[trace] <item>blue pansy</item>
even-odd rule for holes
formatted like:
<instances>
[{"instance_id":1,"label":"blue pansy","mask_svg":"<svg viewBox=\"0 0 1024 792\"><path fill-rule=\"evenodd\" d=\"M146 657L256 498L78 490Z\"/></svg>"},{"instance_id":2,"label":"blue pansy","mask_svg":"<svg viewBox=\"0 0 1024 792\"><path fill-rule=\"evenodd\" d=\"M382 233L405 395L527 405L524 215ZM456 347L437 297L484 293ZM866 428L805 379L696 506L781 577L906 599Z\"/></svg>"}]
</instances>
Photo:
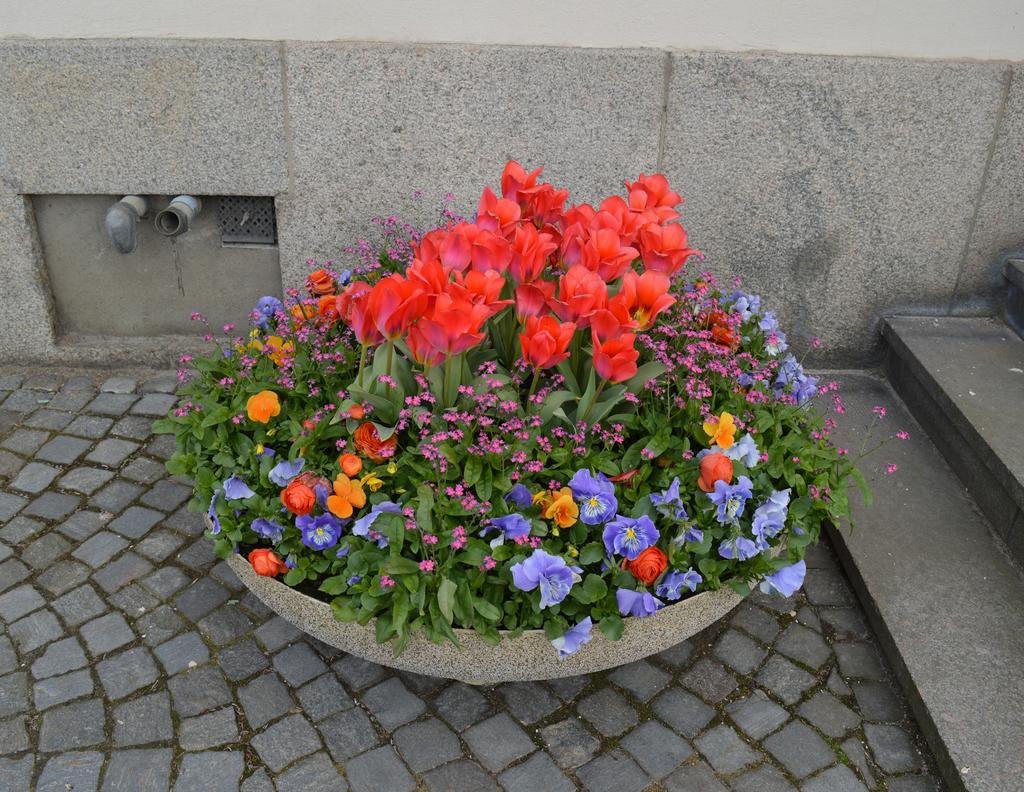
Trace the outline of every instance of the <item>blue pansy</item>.
<instances>
[{"instance_id":1,"label":"blue pansy","mask_svg":"<svg viewBox=\"0 0 1024 792\"><path fill-rule=\"evenodd\" d=\"M610 555L619 554L632 561L644 550L657 542L660 535L653 522L645 514L638 518L634 518L618 515L615 519L607 524L603 532L603 540L607 551Z\"/></svg>"},{"instance_id":2,"label":"blue pansy","mask_svg":"<svg viewBox=\"0 0 1024 792\"><path fill-rule=\"evenodd\" d=\"M744 322L749 320L753 314L759 313L761 306L761 299L759 295L747 294L741 291L737 291L732 294L733 302L733 310L740 313L741 317Z\"/></svg>"},{"instance_id":3,"label":"blue pansy","mask_svg":"<svg viewBox=\"0 0 1024 792\"><path fill-rule=\"evenodd\" d=\"M281 487L286 487L303 469L305 462L304 457L299 457L295 460L291 461L284 459L277 463L269 472L268 476L271 482Z\"/></svg>"},{"instance_id":4,"label":"blue pansy","mask_svg":"<svg viewBox=\"0 0 1024 792\"><path fill-rule=\"evenodd\" d=\"M529 508L533 503L531 494L528 488L521 483L517 483L512 488L504 497L505 501L522 509Z\"/></svg>"},{"instance_id":5,"label":"blue pansy","mask_svg":"<svg viewBox=\"0 0 1024 792\"><path fill-rule=\"evenodd\" d=\"M649 593L636 591L629 589L619 588L616 593L616 600L621 615L626 616L630 615L638 617L645 617L651 615L664 606L662 602Z\"/></svg>"},{"instance_id":6,"label":"blue pansy","mask_svg":"<svg viewBox=\"0 0 1024 792\"><path fill-rule=\"evenodd\" d=\"M580 647L590 641L593 624L589 615L571 628L561 637L551 640L552 644L557 651L560 659L573 654L578 651Z\"/></svg>"},{"instance_id":7,"label":"blue pansy","mask_svg":"<svg viewBox=\"0 0 1024 792\"><path fill-rule=\"evenodd\" d=\"M371 528L379 516L383 513L401 514L402 509L399 504L389 501L384 501L372 506L370 512L357 519L352 528L352 534L373 540L382 548L388 546L388 541L386 537L376 532L371 532Z\"/></svg>"},{"instance_id":8,"label":"blue pansy","mask_svg":"<svg viewBox=\"0 0 1024 792\"><path fill-rule=\"evenodd\" d=\"M211 534L218 535L222 528L216 509L216 502L219 492L215 489L210 501L207 514L212 524Z\"/></svg>"},{"instance_id":9,"label":"blue pansy","mask_svg":"<svg viewBox=\"0 0 1024 792\"><path fill-rule=\"evenodd\" d=\"M788 507L790 496L790 489L773 492L766 501L755 510L752 521L752 530L762 550L767 548L767 539L773 538L784 530L788 512Z\"/></svg>"},{"instance_id":10,"label":"blue pansy","mask_svg":"<svg viewBox=\"0 0 1024 792\"><path fill-rule=\"evenodd\" d=\"M726 559L744 561L758 554L759 548L751 539L741 536L721 541L718 552L720 556Z\"/></svg>"},{"instance_id":11,"label":"blue pansy","mask_svg":"<svg viewBox=\"0 0 1024 792\"><path fill-rule=\"evenodd\" d=\"M714 491L706 494L716 507L716 519L722 523L736 523L739 516L743 513L746 501L752 497L752 482L747 476L740 476L735 484L729 485L723 479L715 482Z\"/></svg>"},{"instance_id":12,"label":"blue pansy","mask_svg":"<svg viewBox=\"0 0 1024 792\"><path fill-rule=\"evenodd\" d=\"M531 591L539 586L541 595L540 604L541 609L557 604L564 600L578 576L568 565L562 557L552 555L541 549L537 549L523 561L512 566L511 571L515 587L523 591Z\"/></svg>"},{"instance_id":13,"label":"blue pansy","mask_svg":"<svg viewBox=\"0 0 1024 792\"><path fill-rule=\"evenodd\" d=\"M273 319L278 311L284 312L284 307L282 302L278 298L271 296L263 296L257 303L254 309L254 324L262 329L267 329L271 319Z\"/></svg>"},{"instance_id":14,"label":"blue pansy","mask_svg":"<svg viewBox=\"0 0 1024 792\"><path fill-rule=\"evenodd\" d=\"M357 584L362 580L362 576L358 575L353 575L347 579L346 583L349 587Z\"/></svg>"},{"instance_id":15,"label":"blue pansy","mask_svg":"<svg viewBox=\"0 0 1024 792\"><path fill-rule=\"evenodd\" d=\"M753 469L760 462L760 452L753 437L748 433L739 438L729 449L719 449L730 460L742 462L743 465L749 469Z\"/></svg>"},{"instance_id":16,"label":"blue pansy","mask_svg":"<svg viewBox=\"0 0 1024 792\"><path fill-rule=\"evenodd\" d=\"M794 564L782 568L765 578L760 585L761 591L767 594L776 593L784 597L792 596L802 585L806 574L806 562L802 560Z\"/></svg>"},{"instance_id":17,"label":"blue pansy","mask_svg":"<svg viewBox=\"0 0 1024 792\"><path fill-rule=\"evenodd\" d=\"M777 394L787 393L793 396L798 404L803 404L817 394L817 378L806 374L801 365L792 355L787 355L782 361L775 380L773 386Z\"/></svg>"},{"instance_id":18,"label":"blue pansy","mask_svg":"<svg viewBox=\"0 0 1024 792\"><path fill-rule=\"evenodd\" d=\"M518 538L523 538L529 535L531 528L531 522L518 513L512 513L499 517L490 519L489 525L485 527L485 532L492 527L496 528L503 534L492 542L492 546L502 543L505 539L514 540Z\"/></svg>"},{"instance_id":19,"label":"blue pansy","mask_svg":"<svg viewBox=\"0 0 1024 792\"><path fill-rule=\"evenodd\" d=\"M614 516L618 505L614 492L614 485L604 474L599 472L596 476L592 475L589 470L583 469L577 471L569 482L573 497L579 507L579 517L582 522L589 525L596 525L606 522Z\"/></svg>"},{"instance_id":20,"label":"blue pansy","mask_svg":"<svg viewBox=\"0 0 1024 792\"><path fill-rule=\"evenodd\" d=\"M650 494L650 500L658 512L664 516L680 521L689 519L681 498L679 477L675 477L668 488L659 493Z\"/></svg>"},{"instance_id":21,"label":"blue pansy","mask_svg":"<svg viewBox=\"0 0 1024 792\"><path fill-rule=\"evenodd\" d=\"M236 500L249 498L254 496L255 492L240 478L236 475L233 475L225 481L223 485L223 490L227 500Z\"/></svg>"},{"instance_id":22,"label":"blue pansy","mask_svg":"<svg viewBox=\"0 0 1024 792\"><path fill-rule=\"evenodd\" d=\"M301 543L315 550L323 550L334 546L341 536L342 526L341 520L328 512L315 517L308 515L296 517L296 527L302 531Z\"/></svg>"},{"instance_id":23,"label":"blue pansy","mask_svg":"<svg viewBox=\"0 0 1024 792\"><path fill-rule=\"evenodd\" d=\"M655 589L655 595L672 601L680 599L682 588L688 588L692 594L703 581L701 574L689 567L685 573L674 569L665 575Z\"/></svg>"},{"instance_id":24,"label":"blue pansy","mask_svg":"<svg viewBox=\"0 0 1024 792\"><path fill-rule=\"evenodd\" d=\"M262 518L257 518L251 522L251 530L260 536L268 539L275 543L279 542L283 536L284 527L270 519Z\"/></svg>"}]
</instances>

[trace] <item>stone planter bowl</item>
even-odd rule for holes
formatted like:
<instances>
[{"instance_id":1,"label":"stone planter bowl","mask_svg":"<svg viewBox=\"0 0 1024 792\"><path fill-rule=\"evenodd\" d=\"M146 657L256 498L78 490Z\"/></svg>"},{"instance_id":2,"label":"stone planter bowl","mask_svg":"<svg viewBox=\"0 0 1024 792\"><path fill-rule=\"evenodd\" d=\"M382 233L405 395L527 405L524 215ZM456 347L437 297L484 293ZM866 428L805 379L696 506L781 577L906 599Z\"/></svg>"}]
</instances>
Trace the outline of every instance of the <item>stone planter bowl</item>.
<instances>
[{"instance_id":1,"label":"stone planter bowl","mask_svg":"<svg viewBox=\"0 0 1024 792\"><path fill-rule=\"evenodd\" d=\"M570 656L561 660L542 630L530 630L511 640L503 640L495 646L486 643L473 630L456 629L461 648L447 642L440 645L431 642L421 631L412 635L404 652L394 658L391 643L377 644L374 627L336 620L328 603L310 597L273 578L257 575L244 557L236 554L228 558L229 565L253 594L284 619L322 642L374 663L421 674L460 680L472 684L491 684L500 682L551 679L595 672L636 661L664 650L701 631L719 619L741 602L742 598L730 588L704 592L663 608L647 618L625 618L625 630L619 641L611 641L595 628L591 641Z\"/></svg>"}]
</instances>

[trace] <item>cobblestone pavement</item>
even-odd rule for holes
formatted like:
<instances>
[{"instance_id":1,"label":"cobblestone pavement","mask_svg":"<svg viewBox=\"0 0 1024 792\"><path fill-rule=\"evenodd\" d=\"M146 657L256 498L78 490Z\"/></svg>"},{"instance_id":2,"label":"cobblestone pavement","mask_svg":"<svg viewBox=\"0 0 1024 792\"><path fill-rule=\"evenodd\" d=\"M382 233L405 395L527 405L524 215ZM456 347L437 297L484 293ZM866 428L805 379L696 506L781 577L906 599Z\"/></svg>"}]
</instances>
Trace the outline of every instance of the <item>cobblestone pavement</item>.
<instances>
[{"instance_id":1,"label":"cobblestone pavement","mask_svg":"<svg viewBox=\"0 0 1024 792\"><path fill-rule=\"evenodd\" d=\"M0 374L0 790L112 791L329 790L491 790L700 790L912 791L940 789L932 761L841 571L827 547L814 551L805 591L790 600L754 595L721 623L649 660L590 677L479 688L380 668L308 639L249 595L202 537L202 519L184 510L190 487L167 476L162 463L172 450L173 438L150 436L150 421L171 406L174 375L151 373L131 376L45 371Z\"/></svg>"}]
</instances>

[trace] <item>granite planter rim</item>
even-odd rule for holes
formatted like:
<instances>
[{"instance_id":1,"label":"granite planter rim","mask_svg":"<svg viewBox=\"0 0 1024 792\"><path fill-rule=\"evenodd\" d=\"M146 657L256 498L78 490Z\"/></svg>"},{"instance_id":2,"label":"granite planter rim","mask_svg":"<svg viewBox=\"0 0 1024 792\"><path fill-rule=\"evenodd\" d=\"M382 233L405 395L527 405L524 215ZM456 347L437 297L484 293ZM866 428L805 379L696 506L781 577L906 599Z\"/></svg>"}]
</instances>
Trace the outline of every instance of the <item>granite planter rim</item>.
<instances>
[{"instance_id":1,"label":"granite planter rim","mask_svg":"<svg viewBox=\"0 0 1024 792\"><path fill-rule=\"evenodd\" d=\"M377 644L374 626L336 620L329 603L306 595L274 578L258 576L244 557L234 553L227 561L240 580L264 604L295 627L326 644L373 663L406 671L478 684L549 679L592 673L634 662L667 649L710 626L738 605L744 598L729 587L703 592L672 604L645 618L626 618L623 636L614 642L595 629L591 641L567 658L560 658L542 630L528 630L513 639L504 638L492 647L471 629L455 629L462 647L446 642L436 645L421 632L413 633L403 654L395 658L391 643Z\"/></svg>"}]
</instances>

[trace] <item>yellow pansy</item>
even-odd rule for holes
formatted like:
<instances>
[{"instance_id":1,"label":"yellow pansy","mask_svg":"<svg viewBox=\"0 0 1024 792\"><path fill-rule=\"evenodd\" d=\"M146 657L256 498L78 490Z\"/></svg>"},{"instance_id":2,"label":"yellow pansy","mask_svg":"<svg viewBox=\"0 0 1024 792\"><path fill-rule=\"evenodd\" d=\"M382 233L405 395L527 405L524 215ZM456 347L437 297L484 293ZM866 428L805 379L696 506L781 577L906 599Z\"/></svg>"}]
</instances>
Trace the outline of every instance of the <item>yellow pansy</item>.
<instances>
[{"instance_id":1,"label":"yellow pansy","mask_svg":"<svg viewBox=\"0 0 1024 792\"><path fill-rule=\"evenodd\" d=\"M707 422L703 423L703 430L709 436L711 444L717 445L723 449L729 449L734 443L734 437L736 432L736 428L733 416L728 412L723 412L719 417L717 423Z\"/></svg>"},{"instance_id":2,"label":"yellow pansy","mask_svg":"<svg viewBox=\"0 0 1024 792\"><path fill-rule=\"evenodd\" d=\"M383 485L383 481L373 473L369 473L360 480L361 485L373 492L378 491Z\"/></svg>"}]
</instances>

